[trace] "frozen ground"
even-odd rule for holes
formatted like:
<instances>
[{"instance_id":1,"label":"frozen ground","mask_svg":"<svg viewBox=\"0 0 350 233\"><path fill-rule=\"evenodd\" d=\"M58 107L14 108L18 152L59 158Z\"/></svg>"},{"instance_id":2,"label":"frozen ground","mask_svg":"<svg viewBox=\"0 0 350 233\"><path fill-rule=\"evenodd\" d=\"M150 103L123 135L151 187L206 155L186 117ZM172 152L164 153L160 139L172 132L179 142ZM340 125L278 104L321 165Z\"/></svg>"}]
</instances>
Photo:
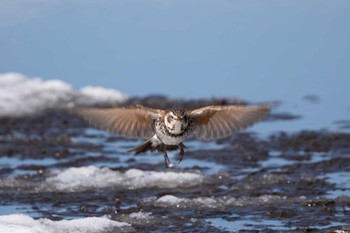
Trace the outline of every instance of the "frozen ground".
<instances>
[{"instance_id":1,"label":"frozen ground","mask_svg":"<svg viewBox=\"0 0 350 233\"><path fill-rule=\"evenodd\" d=\"M181 164L176 169L165 169L162 156L157 153L134 156L125 152L142 141L127 140L92 128L79 119L66 113L64 109L75 104L126 105L143 104L148 106L167 108L172 106L195 107L211 104L242 103L238 100L228 99L202 100L169 100L163 97L129 98L117 91L91 87L76 91L67 84L60 81L45 81L38 79L30 79L17 74L0 75L0 107L1 111L0 126L0 232L197 232L236 232L240 231L281 232L350 232L350 138L348 120L344 114L325 123L319 122L309 125L312 115L309 111L304 118L301 110L288 112L283 102L275 108L265 121L244 132L238 133L227 139L213 142L205 142L190 140L185 143L188 148ZM298 105L310 107L322 105L322 101L314 103L315 98L308 97ZM25 92L16 91L18 86L25 88ZM307 130L303 130L302 125L307 125ZM177 155L172 153L172 160Z\"/></svg>"}]
</instances>

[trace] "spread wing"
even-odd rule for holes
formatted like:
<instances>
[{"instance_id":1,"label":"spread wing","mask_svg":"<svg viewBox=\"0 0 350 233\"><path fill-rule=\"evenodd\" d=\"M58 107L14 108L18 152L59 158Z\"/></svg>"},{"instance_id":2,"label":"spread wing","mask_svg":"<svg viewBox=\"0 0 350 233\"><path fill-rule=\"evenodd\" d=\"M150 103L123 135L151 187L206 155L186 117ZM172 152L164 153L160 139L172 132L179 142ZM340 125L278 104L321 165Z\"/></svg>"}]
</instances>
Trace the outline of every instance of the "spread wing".
<instances>
[{"instance_id":1,"label":"spread wing","mask_svg":"<svg viewBox=\"0 0 350 233\"><path fill-rule=\"evenodd\" d=\"M163 111L159 110L140 106L125 108L77 108L71 111L75 114L80 116L87 121L96 127L100 129L109 131L115 133L120 136L131 138L140 139L148 139L154 135L153 126L153 121L158 118Z\"/></svg>"},{"instance_id":2,"label":"spread wing","mask_svg":"<svg viewBox=\"0 0 350 233\"><path fill-rule=\"evenodd\" d=\"M234 132L247 127L251 125L259 120L264 117L269 110L269 107L264 105L258 106L239 106L232 105L228 106L210 106L197 109L191 111L191 115L194 119L195 127L194 132L195 138L207 140L223 138L227 137Z\"/></svg>"}]
</instances>

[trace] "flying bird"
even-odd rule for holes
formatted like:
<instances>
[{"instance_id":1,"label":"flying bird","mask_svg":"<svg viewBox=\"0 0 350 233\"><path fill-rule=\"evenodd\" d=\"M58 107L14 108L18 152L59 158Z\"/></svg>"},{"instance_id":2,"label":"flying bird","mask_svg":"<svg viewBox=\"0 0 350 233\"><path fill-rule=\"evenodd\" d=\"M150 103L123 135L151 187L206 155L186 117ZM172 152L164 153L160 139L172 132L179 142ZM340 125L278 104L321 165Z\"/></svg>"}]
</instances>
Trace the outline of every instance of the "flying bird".
<instances>
[{"instance_id":1,"label":"flying bird","mask_svg":"<svg viewBox=\"0 0 350 233\"><path fill-rule=\"evenodd\" d=\"M180 163L183 158L185 146L182 142L190 136L203 140L211 140L229 137L232 133L249 126L263 118L269 110L269 107L265 105L249 106L232 105L222 106L209 106L191 110L179 109L161 110L138 105L133 107L99 108L84 107L82 108L75 108L72 112L81 117L99 129L110 131L120 136L137 139L148 139L145 143L135 148L127 151L136 154L148 151L152 151L156 150L163 153L166 167L174 167L167 155L167 150L180 150L179 157L177 163Z\"/></svg>"}]
</instances>

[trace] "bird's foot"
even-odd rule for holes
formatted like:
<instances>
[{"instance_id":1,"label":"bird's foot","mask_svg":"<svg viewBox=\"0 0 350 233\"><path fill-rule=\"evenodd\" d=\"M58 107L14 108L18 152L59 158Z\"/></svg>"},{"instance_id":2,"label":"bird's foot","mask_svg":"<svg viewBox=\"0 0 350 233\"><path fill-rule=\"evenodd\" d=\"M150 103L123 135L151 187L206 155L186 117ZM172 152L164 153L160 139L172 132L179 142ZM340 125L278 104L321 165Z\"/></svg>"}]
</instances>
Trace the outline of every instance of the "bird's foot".
<instances>
[{"instance_id":1,"label":"bird's foot","mask_svg":"<svg viewBox=\"0 0 350 233\"><path fill-rule=\"evenodd\" d=\"M185 145L182 143L181 142L178 146L180 150L180 152L177 158L177 164L179 164L182 160L184 156L185 152L184 151Z\"/></svg>"},{"instance_id":2,"label":"bird's foot","mask_svg":"<svg viewBox=\"0 0 350 233\"><path fill-rule=\"evenodd\" d=\"M184 151L185 150L181 149L179 155L177 157L177 164L179 164L182 160L184 156Z\"/></svg>"},{"instance_id":3,"label":"bird's foot","mask_svg":"<svg viewBox=\"0 0 350 233\"><path fill-rule=\"evenodd\" d=\"M181 162L183 158L185 153L184 151L185 145L182 143L181 142L178 146L178 147L180 150L180 152L177 158L177 163L175 164L170 162L170 160L167 155L166 148L164 148L163 154L164 156L165 164L167 168L173 168L177 166Z\"/></svg>"},{"instance_id":4,"label":"bird's foot","mask_svg":"<svg viewBox=\"0 0 350 233\"><path fill-rule=\"evenodd\" d=\"M176 166L175 164L171 163L169 158L168 157L166 153L164 153L163 156L164 156L165 166L168 168L172 168Z\"/></svg>"}]
</instances>

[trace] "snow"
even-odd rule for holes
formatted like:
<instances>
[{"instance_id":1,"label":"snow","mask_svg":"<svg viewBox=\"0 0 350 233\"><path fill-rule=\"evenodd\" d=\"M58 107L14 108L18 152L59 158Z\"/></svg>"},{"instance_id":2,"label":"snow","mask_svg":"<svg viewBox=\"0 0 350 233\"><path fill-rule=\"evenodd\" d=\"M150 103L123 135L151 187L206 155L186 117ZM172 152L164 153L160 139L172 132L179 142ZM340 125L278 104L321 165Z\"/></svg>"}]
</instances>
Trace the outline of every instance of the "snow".
<instances>
[{"instance_id":1,"label":"snow","mask_svg":"<svg viewBox=\"0 0 350 233\"><path fill-rule=\"evenodd\" d=\"M69 233L67 232L82 233L105 232L122 232L122 231L126 232L132 230L131 225L127 223L115 221L109 219L104 217L90 217L78 219L68 220L53 221L49 219L44 218L38 219L34 219L29 216L21 214L13 214L7 215L0 216L0 232L23 233Z\"/></svg>"},{"instance_id":2,"label":"snow","mask_svg":"<svg viewBox=\"0 0 350 233\"><path fill-rule=\"evenodd\" d=\"M240 197L225 196L219 197L205 197L187 198L177 197L173 195L165 195L158 198L153 197L149 198L145 198L141 201L144 205L160 207L165 208L189 208L200 209L207 208L220 209L236 207L241 207L253 205L266 205L285 204L287 200L285 196L273 195L263 195L255 197L246 197L248 196ZM289 198L288 200L294 202L305 202L305 199L301 197L297 197L295 198Z\"/></svg>"},{"instance_id":3,"label":"snow","mask_svg":"<svg viewBox=\"0 0 350 233\"><path fill-rule=\"evenodd\" d=\"M133 219L141 221L144 220L151 220L154 218L151 215L153 214L150 212L135 212L130 214L129 213L129 217Z\"/></svg>"},{"instance_id":4,"label":"snow","mask_svg":"<svg viewBox=\"0 0 350 233\"><path fill-rule=\"evenodd\" d=\"M165 204L168 205L168 204L171 205L176 205L186 200L183 198L179 198L175 196L171 195L166 195L164 196L163 196L157 199L156 204L161 205Z\"/></svg>"},{"instance_id":5,"label":"snow","mask_svg":"<svg viewBox=\"0 0 350 233\"><path fill-rule=\"evenodd\" d=\"M0 74L0 112L1 116L18 116L30 114L43 110L43 108L51 108L61 103L68 102L72 94L71 86L59 80L52 80L44 81L38 78L28 79L23 75L15 73Z\"/></svg>"},{"instance_id":6,"label":"snow","mask_svg":"<svg viewBox=\"0 0 350 233\"><path fill-rule=\"evenodd\" d=\"M34 114L47 109L58 108L66 108L70 106L79 105L110 104L121 102L127 99L126 95L117 90L100 87L94 87L90 86L84 87L80 90L74 90L71 85L60 80L55 79L49 80L44 80L40 78L30 78L18 73L6 73L4 74L0 74L0 117L9 117L14 116L16 117Z\"/></svg>"},{"instance_id":7,"label":"snow","mask_svg":"<svg viewBox=\"0 0 350 233\"><path fill-rule=\"evenodd\" d=\"M86 87L81 88L79 92L78 101L81 104L88 105L92 105L101 103L112 103L117 100L119 101L123 101L127 99L125 95L118 91L113 89L105 88L97 86L97 87L90 86L86 86Z\"/></svg>"},{"instance_id":8,"label":"snow","mask_svg":"<svg viewBox=\"0 0 350 233\"><path fill-rule=\"evenodd\" d=\"M70 192L78 192L86 190L91 190L111 187L116 188L133 189L150 188L154 187L161 188L181 188L197 186L204 182L205 178L202 174L188 172L160 171L162 172L152 171L144 171L136 169L130 169L124 172L114 171L106 167L100 168L93 166L89 166L85 167L74 167L63 170L56 170L51 173L44 183L42 189L52 189L53 191Z\"/></svg>"},{"instance_id":9,"label":"snow","mask_svg":"<svg viewBox=\"0 0 350 233\"><path fill-rule=\"evenodd\" d=\"M90 166L86 167L75 167L69 168L65 170L55 170L52 176L46 179L46 184L60 191L72 192L93 189L105 188L111 186L122 184L122 177L116 172L114 172L107 168L98 168L94 166Z\"/></svg>"}]
</instances>

